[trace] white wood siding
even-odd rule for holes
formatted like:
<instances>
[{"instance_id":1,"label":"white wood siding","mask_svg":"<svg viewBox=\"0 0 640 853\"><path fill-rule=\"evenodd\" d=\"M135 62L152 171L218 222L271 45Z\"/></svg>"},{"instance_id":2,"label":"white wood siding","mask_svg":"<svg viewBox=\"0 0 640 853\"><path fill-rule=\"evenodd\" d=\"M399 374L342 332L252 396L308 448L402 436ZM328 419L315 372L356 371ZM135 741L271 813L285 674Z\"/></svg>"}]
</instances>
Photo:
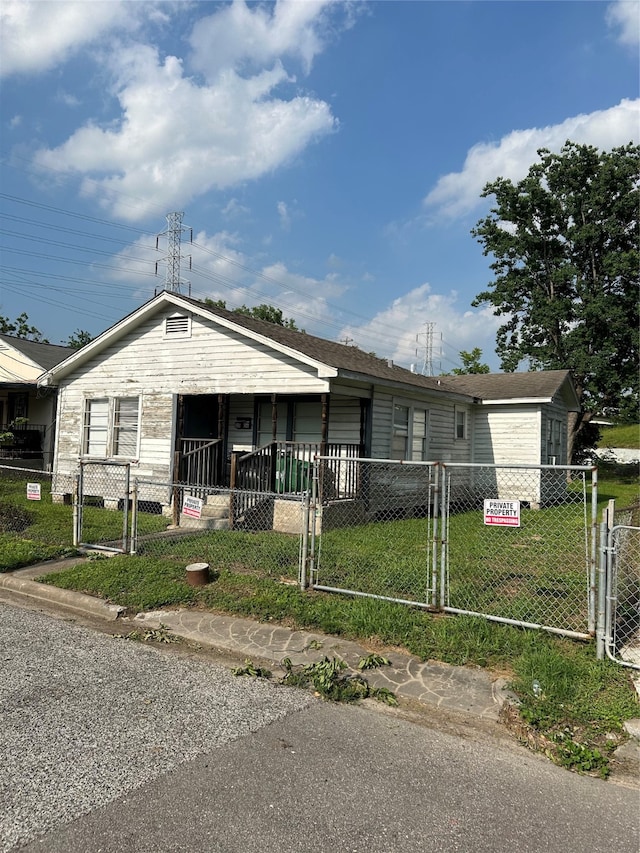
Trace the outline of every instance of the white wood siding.
<instances>
[{"instance_id":1,"label":"white wood siding","mask_svg":"<svg viewBox=\"0 0 640 853\"><path fill-rule=\"evenodd\" d=\"M278 393L285 394L321 393L329 390L328 380L318 378L316 371L290 357L275 352L265 345L250 342L240 334L194 317L191 338L167 338L164 333L164 319L173 311L166 311L153 317L61 382L59 402L58 466L74 471L81 451L83 407L85 398L125 396L142 396L139 473L165 479L170 478L173 441L173 416L176 394L237 394L248 395ZM247 442L247 431L237 431L229 438L243 444Z\"/></svg>"},{"instance_id":2,"label":"white wood siding","mask_svg":"<svg viewBox=\"0 0 640 853\"><path fill-rule=\"evenodd\" d=\"M499 463L528 464L540 464L541 430L541 415L539 406L477 406L473 418L473 462L488 464Z\"/></svg>"}]
</instances>

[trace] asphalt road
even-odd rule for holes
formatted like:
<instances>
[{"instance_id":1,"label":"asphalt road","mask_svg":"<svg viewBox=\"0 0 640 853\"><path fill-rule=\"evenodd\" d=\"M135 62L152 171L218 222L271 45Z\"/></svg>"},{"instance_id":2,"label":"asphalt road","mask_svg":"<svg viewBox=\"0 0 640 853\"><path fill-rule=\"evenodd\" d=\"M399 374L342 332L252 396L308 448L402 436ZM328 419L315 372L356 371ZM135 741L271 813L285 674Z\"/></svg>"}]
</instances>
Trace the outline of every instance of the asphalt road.
<instances>
[{"instance_id":1,"label":"asphalt road","mask_svg":"<svg viewBox=\"0 0 640 853\"><path fill-rule=\"evenodd\" d=\"M639 853L639 791L571 774L513 744L475 732L452 734L367 707L328 705L306 694L254 680L235 678L218 664L111 637L69 622L0 603L0 850L100 853L178 853L271 853L340 851L358 853L457 851L527 851Z\"/></svg>"}]
</instances>

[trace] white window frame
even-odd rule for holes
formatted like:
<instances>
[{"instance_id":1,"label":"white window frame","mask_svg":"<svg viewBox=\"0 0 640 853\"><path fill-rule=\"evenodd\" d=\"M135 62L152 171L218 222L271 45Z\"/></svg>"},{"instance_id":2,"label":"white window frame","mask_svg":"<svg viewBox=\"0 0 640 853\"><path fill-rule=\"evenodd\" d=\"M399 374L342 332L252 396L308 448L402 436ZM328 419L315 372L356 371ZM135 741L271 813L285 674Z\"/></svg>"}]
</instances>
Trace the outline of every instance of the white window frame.
<instances>
[{"instance_id":1,"label":"white window frame","mask_svg":"<svg viewBox=\"0 0 640 853\"><path fill-rule=\"evenodd\" d=\"M562 455L562 449L564 425L562 420L557 418L547 417L547 464L563 464Z\"/></svg>"},{"instance_id":2,"label":"white window frame","mask_svg":"<svg viewBox=\"0 0 640 853\"><path fill-rule=\"evenodd\" d=\"M390 458L405 461L426 461L428 453L429 423L429 412L426 405L421 405L402 399L394 399L392 406L392 420ZM424 435L418 435L418 429L421 420L424 424ZM401 411L406 412L407 417L401 420L395 416ZM417 442L422 444L417 452Z\"/></svg>"},{"instance_id":3,"label":"white window frame","mask_svg":"<svg viewBox=\"0 0 640 853\"><path fill-rule=\"evenodd\" d=\"M469 414L467 409L456 407L454 409L454 440L464 440L468 439L468 430ZM462 416L462 435L459 435L459 421L458 423L459 416Z\"/></svg>"},{"instance_id":4,"label":"white window frame","mask_svg":"<svg viewBox=\"0 0 640 853\"><path fill-rule=\"evenodd\" d=\"M139 454L141 410L142 399L140 395L122 396L116 397L85 398L81 442L81 457L88 458L108 459L110 458L136 460ZM119 418L122 411L123 401L135 401L135 417L132 413L134 406L129 407L126 426ZM118 452L118 445L123 444L123 436L132 436L135 432L135 438L124 442L127 450L133 450L133 452ZM91 424L92 410L105 423ZM100 408L97 404L103 404Z\"/></svg>"}]
</instances>

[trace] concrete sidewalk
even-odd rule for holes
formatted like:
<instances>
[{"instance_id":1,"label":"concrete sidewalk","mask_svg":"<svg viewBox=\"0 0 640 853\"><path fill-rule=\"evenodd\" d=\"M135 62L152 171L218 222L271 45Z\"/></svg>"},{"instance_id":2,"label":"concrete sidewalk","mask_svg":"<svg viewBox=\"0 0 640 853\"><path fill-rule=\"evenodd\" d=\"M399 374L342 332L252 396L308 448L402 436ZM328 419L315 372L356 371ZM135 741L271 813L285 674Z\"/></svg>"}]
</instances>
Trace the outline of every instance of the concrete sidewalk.
<instances>
[{"instance_id":1,"label":"concrete sidewalk","mask_svg":"<svg viewBox=\"0 0 640 853\"><path fill-rule=\"evenodd\" d=\"M86 558L71 559L49 562L0 575L0 590L15 600L29 605L109 622L117 622L120 633L148 628L157 629L162 626L191 645L215 651L240 664L249 659L275 669L288 657L294 665L313 663L326 656L342 659L352 671L357 671L359 660L371 653L372 649L339 637L285 628L279 625L192 609L162 610L126 616L124 608L109 604L95 597L35 582L34 578L71 567ZM475 667L454 666L432 661L425 662L400 650L374 649L391 661L391 665L369 670L363 673L372 686L389 688L399 697L429 708L450 713L466 722L497 723L500 709L508 696L505 679L492 680L488 671Z\"/></svg>"}]
</instances>

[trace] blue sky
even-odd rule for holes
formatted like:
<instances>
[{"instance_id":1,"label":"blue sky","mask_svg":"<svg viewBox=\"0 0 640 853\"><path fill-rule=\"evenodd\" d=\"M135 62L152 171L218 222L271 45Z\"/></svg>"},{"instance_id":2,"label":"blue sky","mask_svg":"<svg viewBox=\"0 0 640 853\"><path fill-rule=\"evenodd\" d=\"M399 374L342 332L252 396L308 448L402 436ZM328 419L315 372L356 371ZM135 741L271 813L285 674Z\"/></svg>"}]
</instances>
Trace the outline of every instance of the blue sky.
<instances>
[{"instance_id":1,"label":"blue sky","mask_svg":"<svg viewBox=\"0 0 640 853\"><path fill-rule=\"evenodd\" d=\"M196 298L224 299L229 307L271 302L310 333L356 345L407 366L447 372L459 364L459 351L479 346L493 369L500 368L494 349L498 318L470 303L491 279L490 263L469 231L490 205L479 197L485 183L498 177L522 178L542 147L557 151L567 139L605 149L640 140L639 44L640 3L591 1L328 2L309 0L272 3L2 1L1 15L0 258L0 314L12 320L23 312L51 343L65 342L78 328L97 334L142 304L164 283L166 243L162 237L168 213L181 211L190 230L182 236L182 275Z\"/></svg>"}]
</instances>

